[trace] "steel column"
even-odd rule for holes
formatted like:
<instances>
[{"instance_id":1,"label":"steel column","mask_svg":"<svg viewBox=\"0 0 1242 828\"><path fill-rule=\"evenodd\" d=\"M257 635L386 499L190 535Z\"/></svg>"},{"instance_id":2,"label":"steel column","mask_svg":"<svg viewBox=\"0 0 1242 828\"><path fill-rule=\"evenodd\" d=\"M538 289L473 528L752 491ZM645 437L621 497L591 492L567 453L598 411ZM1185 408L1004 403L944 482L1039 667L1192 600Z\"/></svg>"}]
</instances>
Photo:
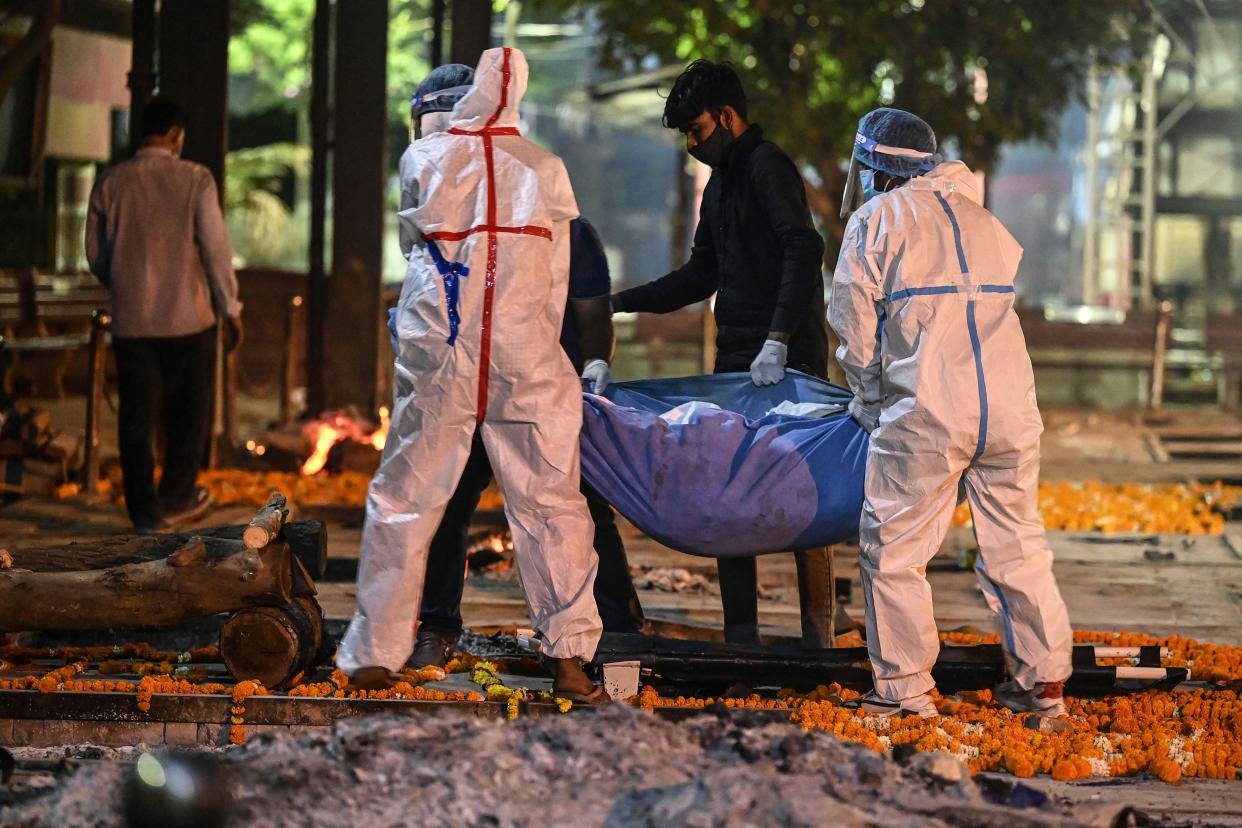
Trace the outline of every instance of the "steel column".
<instances>
[{"instance_id":1,"label":"steel column","mask_svg":"<svg viewBox=\"0 0 1242 828\"><path fill-rule=\"evenodd\" d=\"M156 44L156 23L155 0L134 0L132 15L131 69L128 75L128 84L131 94L129 136L131 151L137 150L140 142L138 135L140 121L143 108L152 95L156 82L155 64Z\"/></svg>"},{"instance_id":2,"label":"steel column","mask_svg":"<svg viewBox=\"0 0 1242 828\"><path fill-rule=\"evenodd\" d=\"M331 0L316 0L313 35L312 70L310 116L312 156L310 183L310 214L308 272L306 303L306 373L308 410L316 414L323 411L326 402L325 385L324 343L327 294L327 266L325 260L326 218L329 160L332 145L331 134L331 57L333 22L333 5Z\"/></svg>"},{"instance_id":3,"label":"steel column","mask_svg":"<svg viewBox=\"0 0 1242 828\"><path fill-rule=\"evenodd\" d=\"M350 0L347 13L337 13L334 88L333 207L332 275L327 285L327 305L332 311L324 315L324 407L333 409L355 404L373 411L379 396L379 368L381 337L382 248L386 185L386 149L387 126L386 69L388 16L388 0Z\"/></svg>"},{"instance_id":4,"label":"steel column","mask_svg":"<svg viewBox=\"0 0 1242 828\"><path fill-rule=\"evenodd\" d=\"M227 150L227 121L229 0L162 0L159 18L159 94L178 103L187 112L186 142L183 157L207 166L215 178L221 199L223 199L225 157Z\"/></svg>"},{"instance_id":5,"label":"steel column","mask_svg":"<svg viewBox=\"0 0 1242 828\"><path fill-rule=\"evenodd\" d=\"M492 5L490 0L453 0L451 7L451 62L476 66L482 53L491 46Z\"/></svg>"}]
</instances>

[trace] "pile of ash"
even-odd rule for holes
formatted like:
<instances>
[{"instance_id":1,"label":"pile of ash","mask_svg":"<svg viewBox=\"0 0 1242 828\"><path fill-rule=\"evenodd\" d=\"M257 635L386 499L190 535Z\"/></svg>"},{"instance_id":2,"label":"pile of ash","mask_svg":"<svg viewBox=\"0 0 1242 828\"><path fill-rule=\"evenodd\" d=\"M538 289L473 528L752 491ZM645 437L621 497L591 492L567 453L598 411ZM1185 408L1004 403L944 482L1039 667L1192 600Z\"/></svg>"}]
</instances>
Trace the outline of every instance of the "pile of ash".
<instances>
[{"instance_id":1,"label":"pile of ash","mask_svg":"<svg viewBox=\"0 0 1242 828\"><path fill-rule=\"evenodd\" d=\"M216 798L229 800L229 825L257 826L486 825L626 826L631 825L818 825L965 826L1006 828L1132 824L1119 807L1066 812L1036 792L1012 783L1000 787L975 781L960 762L945 754L914 754L904 764L823 733L804 733L784 724L763 724L745 714L707 715L676 725L621 704L563 716L523 718L515 722L483 720L458 714L348 719L319 731L255 735L246 745L218 754L229 782ZM120 826L127 768L102 761L81 768L40 797L0 810L0 824L7 826Z\"/></svg>"}]
</instances>

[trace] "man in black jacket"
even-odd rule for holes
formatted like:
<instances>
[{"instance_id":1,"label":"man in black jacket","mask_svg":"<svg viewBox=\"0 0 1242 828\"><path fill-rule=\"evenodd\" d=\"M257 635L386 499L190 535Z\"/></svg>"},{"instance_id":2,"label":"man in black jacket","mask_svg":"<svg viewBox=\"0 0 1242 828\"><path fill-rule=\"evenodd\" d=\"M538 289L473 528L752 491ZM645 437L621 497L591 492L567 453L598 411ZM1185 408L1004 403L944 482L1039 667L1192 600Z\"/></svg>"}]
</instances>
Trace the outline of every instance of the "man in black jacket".
<instances>
[{"instance_id":1,"label":"man in black jacket","mask_svg":"<svg viewBox=\"0 0 1242 828\"><path fill-rule=\"evenodd\" d=\"M713 169L705 189L690 259L681 267L655 281L612 295L613 312L670 312L716 295L714 314L717 327L716 373L748 371L756 386L779 383L787 366L814 376L826 377L828 352L822 268L824 244L812 224L802 180L793 161L777 145L763 139L761 127L746 123L747 106L741 81L731 64L699 60L691 64L676 81L664 108L663 125L684 133L689 154ZM727 640L740 642L757 640L756 574L754 558L718 559Z\"/></svg>"},{"instance_id":2,"label":"man in black jacket","mask_svg":"<svg viewBox=\"0 0 1242 828\"><path fill-rule=\"evenodd\" d=\"M613 311L668 313L717 294L714 311L718 331L716 373L749 370L757 386L779 382L785 365L822 378L827 372L827 340L822 269L823 243L811 222L804 185L793 161L776 145L763 139L761 127L746 122L746 101L739 77L731 65L699 60L690 65L675 83L665 106L663 124L685 134L688 154L713 168L704 192L690 259L681 267L656 281L613 295Z\"/></svg>"}]
</instances>

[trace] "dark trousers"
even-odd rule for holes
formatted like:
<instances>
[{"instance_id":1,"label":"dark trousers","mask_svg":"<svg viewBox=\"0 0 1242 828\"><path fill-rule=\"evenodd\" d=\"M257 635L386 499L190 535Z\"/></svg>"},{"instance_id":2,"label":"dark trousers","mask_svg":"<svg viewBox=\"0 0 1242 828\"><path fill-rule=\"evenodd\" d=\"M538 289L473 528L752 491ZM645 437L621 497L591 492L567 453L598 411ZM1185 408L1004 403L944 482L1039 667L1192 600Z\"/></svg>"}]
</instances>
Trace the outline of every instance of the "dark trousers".
<instances>
[{"instance_id":1,"label":"dark trousers","mask_svg":"<svg viewBox=\"0 0 1242 828\"><path fill-rule=\"evenodd\" d=\"M717 564L724 621L724 630L726 641L732 643L758 643L757 570L755 557L717 558ZM715 373L747 372L757 353L721 353L717 355ZM823 365L790 364L789 368L814 376L827 379L826 356Z\"/></svg>"},{"instance_id":2,"label":"dark trousers","mask_svg":"<svg viewBox=\"0 0 1242 828\"><path fill-rule=\"evenodd\" d=\"M209 437L216 345L215 326L198 334L165 338L113 338L112 347L117 367L119 406L119 439L125 498L130 519L137 526L150 526L158 522L164 507L175 509L187 503L192 496ZM164 468L158 491L154 481L156 428L162 424L164 441Z\"/></svg>"},{"instance_id":3,"label":"dark trousers","mask_svg":"<svg viewBox=\"0 0 1242 828\"><path fill-rule=\"evenodd\" d=\"M462 631L461 604L465 579L469 523L482 494L492 480L492 469L481 440L476 436L460 482L447 507L438 530L431 542L424 585L420 619L421 628L448 637L457 637ZM600 561L594 591L604 630L611 632L638 632L643 622L643 614L629 571L626 555L611 506L585 482L581 485L595 526L594 546Z\"/></svg>"}]
</instances>

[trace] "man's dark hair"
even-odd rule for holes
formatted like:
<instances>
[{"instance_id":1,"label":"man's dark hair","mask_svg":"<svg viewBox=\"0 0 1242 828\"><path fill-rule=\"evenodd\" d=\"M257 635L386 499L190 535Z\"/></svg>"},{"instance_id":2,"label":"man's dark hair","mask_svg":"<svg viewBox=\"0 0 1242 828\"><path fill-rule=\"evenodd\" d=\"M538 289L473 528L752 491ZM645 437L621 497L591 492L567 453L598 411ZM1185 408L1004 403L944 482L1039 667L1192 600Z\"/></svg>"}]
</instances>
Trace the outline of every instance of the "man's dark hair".
<instances>
[{"instance_id":1,"label":"man's dark hair","mask_svg":"<svg viewBox=\"0 0 1242 828\"><path fill-rule=\"evenodd\" d=\"M746 99L740 78L732 63L726 61L717 63L704 59L699 59L690 64L675 82L666 102L663 115L663 125L668 128L683 130L705 110L717 116L726 105L732 107L743 120L747 119Z\"/></svg>"},{"instance_id":2,"label":"man's dark hair","mask_svg":"<svg viewBox=\"0 0 1242 828\"><path fill-rule=\"evenodd\" d=\"M179 105L165 98L156 97L148 101L142 112L140 122L141 138L166 135L173 127L186 127L186 113Z\"/></svg>"}]
</instances>

